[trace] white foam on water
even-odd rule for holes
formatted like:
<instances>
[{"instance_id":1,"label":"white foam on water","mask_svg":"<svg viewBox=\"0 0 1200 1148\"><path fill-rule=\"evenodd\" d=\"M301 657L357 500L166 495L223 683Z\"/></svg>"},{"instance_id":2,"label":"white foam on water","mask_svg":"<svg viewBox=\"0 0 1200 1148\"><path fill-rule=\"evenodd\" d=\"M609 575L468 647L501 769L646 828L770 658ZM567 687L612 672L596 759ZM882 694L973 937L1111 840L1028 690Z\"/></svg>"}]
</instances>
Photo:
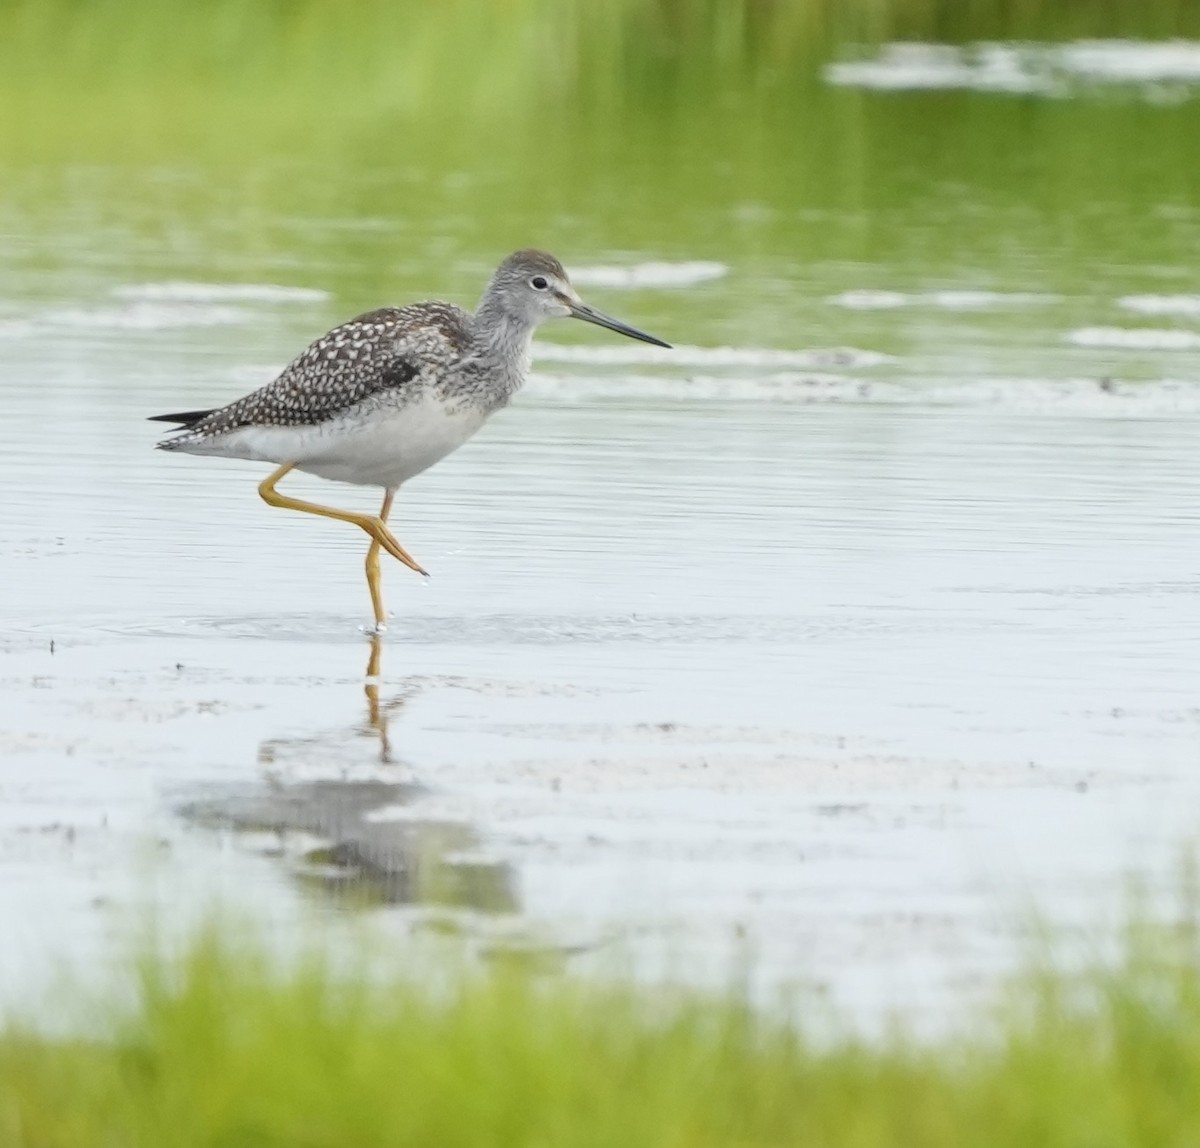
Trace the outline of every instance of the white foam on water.
<instances>
[{"instance_id":1,"label":"white foam on water","mask_svg":"<svg viewBox=\"0 0 1200 1148\"><path fill-rule=\"evenodd\" d=\"M1082 40L1064 44L1020 42L978 42L963 46L922 42L894 42L883 46L874 58L831 63L823 74L829 84L879 90L923 90L958 89L1015 94L1033 94L1058 97L1072 95L1082 87L1101 85L1124 85L1142 89L1151 98L1162 98L1165 85L1173 85L1183 95L1189 87L1200 85L1200 41Z\"/></svg>"},{"instance_id":2,"label":"white foam on water","mask_svg":"<svg viewBox=\"0 0 1200 1148\"><path fill-rule=\"evenodd\" d=\"M930 306L950 310L980 310L1014 306L1039 305L1056 301L1058 297L1042 293L1000 292L981 290L944 290L916 293L907 293L884 290L861 289L843 292L825 299L830 304L852 310L884 310L915 306Z\"/></svg>"},{"instance_id":3,"label":"white foam on water","mask_svg":"<svg viewBox=\"0 0 1200 1148\"><path fill-rule=\"evenodd\" d=\"M570 278L575 285L623 288L665 288L684 287L723 278L729 271L727 264L711 261L691 261L687 262L646 262L626 267L604 265L586 266L570 269Z\"/></svg>"},{"instance_id":4,"label":"white foam on water","mask_svg":"<svg viewBox=\"0 0 1200 1148\"><path fill-rule=\"evenodd\" d=\"M299 303L320 302L330 298L330 293L320 289L264 284L229 284L176 281L157 283L133 284L116 287L112 292L115 297L132 300L197 303L246 302L281 303Z\"/></svg>"},{"instance_id":5,"label":"white foam on water","mask_svg":"<svg viewBox=\"0 0 1200 1148\"><path fill-rule=\"evenodd\" d=\"M837 295L828 297L826 301L833 305L856 310L881 310L901 308L910 305L912 296L892 291L863 289L847 291Z\"/></svg>"},{"instance_id":6,"label":"white foam on water","mask_svg":"<svg viewBox=\"0 0 1200 1148\"><path fill-rule=\"evenodd\" d=\"M530 377L527 390L538 398L571 401L614 399L636 400L724 401L794 403L854 401L862 382L845 376L818 372L804 373L788 372L754 375L706 375L664 376L623 374L617 375L553 375L537 372Z\"/></svg>"},{"instance_id":7,"label":"white foam on water","mask_svg":"<svg viewBox=\"0 0 1200 1148\"><path fill-rule=\"evenodd\" d=\"M211 305L145 302L119 307L66 309L48 310L35 318L38 325L100 330L157 330L242 324L254 318L251 312L243 308L226 305Z\"/></svg>"},{"instance_id":8,"label":"white foam on water","mask_svg":"<svg viewBox=\"0 0 1200 1148\"><path fill-rule=\"evenodd\" d=\"M1058 66L1068 73L1096 81L1140 84L1170 82L1200 85L1200 42L1183 40L1160 41L1090 40L1065 44L1055 50L1054 58Z\"/></svg>"},{"instance_id":9,"label":"white foam on water","mask_svg":"<svg viewBox=\"0 0 1200 1148\"><path fill-rule=\"evenodd\" d=\"M1018 292L998 292L982 290L941 290L918 296L919 300L942 308L954 310L971 310L1014 306L1041 305L1051 302L1057 301L1058 296L1042 293Z\"/></svg>"},{"instance_id":10,"label":"white foam on water","mask_svg":"<svg viewBox=\"0 0 1200 1148\"><path fill-rule=\"evenodd\" d=\"M1200 316L1200 295L1132 295L1122 297L1117 301L1119 306L1127 310L1142 314L1159 315Z\"/></svg>"},{"instance_id":11,"label":"white foam on water","mask_svg":"<svg viewBox=\"0 0 1200 1148\"><path fill-rule=\"evenodd\" d=\"M824 77L829 84L880 90L914 90L967 89L1008 93L1049 93L1053 87L1046 77L1034 75L1023 65L1021 54L1011 46L1002 44L979 44L964 48L951 45L917 42L895 42L884 45L875 59L832 63L825 68Z\"/></svg>"},{"instance_id":12,"label":"white foam on water","mask_svg":"<svg viewBox=\"0 0 1200 1148\"><path fill-rule=\"evenodd\" d=\"M906 401L959 406L994 408L1013 413L1094 416L1158 417L1167 414L1200 415L1200 381L1168 379L1133 382L1085 377L1054 379L984 377L967 381L949 380L945 381L913 380Z\"/></svg>"},{"instance_id":13,"label":"white foam on water","mask_svg":"<svg viewBox=\"0 0 1200 1148\"><path fill-rule=\"evenodd\" d=\"M972 379L913 377L884 380L869 380L835 373L783 371L752 374L671 376L631 374L611 375L559 375L537 372L529 379L528 392L537 398L557 401L638 400L697 402L747 402L796 405L803 404L965 407L996 409L1011 413L1060 415L1153 417L1169 414L1200 415L1200 381L1164 379L1137 383L1091 377L1057 379L985 377Z\"/></svg>"},{"instance_id":14,"label":"white foam on water","mask_svg":"<svg viewBox=\"0 0 1200 1148\"><path fill-rule=\"evenodd\" d=\"M612 345L572 345L536 343L534 355L537 362L576 363L597 366L657 365L679 368L695 367L770 368L795 367L817 369L869 367L893 361L892 357L879 352L848 348L821 348L805 350L783 350L756 348L710 347L679 345L669 349L640 343Z\"/></svg>"},{"instance_id":15,"label":"white foam on water","mask_svg":"<svg viewBox=\"0 0 1200 1148\"><path fill-rule=\"evenodd\" d=\"M1065 337L1066 341L1076 346L1098 348L1113 348L1143 350L1191 350L1200 349L1200 333L1171 329L1088 327L1069 332Z\"/></svg>"}]
</instances>

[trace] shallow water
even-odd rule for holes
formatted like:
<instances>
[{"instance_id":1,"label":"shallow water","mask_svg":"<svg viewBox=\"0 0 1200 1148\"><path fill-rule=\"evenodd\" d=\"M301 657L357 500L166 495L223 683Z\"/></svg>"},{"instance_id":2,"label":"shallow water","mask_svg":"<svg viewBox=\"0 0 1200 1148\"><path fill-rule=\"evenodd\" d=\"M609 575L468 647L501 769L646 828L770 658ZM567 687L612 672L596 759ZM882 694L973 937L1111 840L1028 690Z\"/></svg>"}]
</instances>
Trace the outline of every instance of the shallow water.
<instances>
[{"instance_id":1,"label":"shallow water","mask_svg":"<svg viewBox=\"0 0 1200 1148\"><path fill-rule=\"evenodd\" d=\"M1085 259L1055 209L998 204L986 187L943 185L890 211L789 206L785 200L683 203L666 245L603 242L601 222L556 221L556 246L596 304L680 345L666 353L562 325L544 330L529 387L476 440L403 491L393 521L432 579L386 570L391 625L374 694L365 691L363 542L351 528L266 509L254 493L262 467L156 454L149 413L224 402L267 379L307 340L353 311L427 289L470 303L498 249L460 216L471 204L448 182L437 227L419 251L393 235L378 200L343 215L262 215L263 248L250 248L202 177L129 176L154 197L123 195L119 178L95 172L16 180L2 205L0 547L0 912L4 987L14 1000L43 980L47 954L81 967L110 948L140 905L188 918L222 897L294 927L310 905L331 925L342 916L347 871L364 871L375 918L405 931L451 916L482 946L538 941L579 961L631 949L642 966L719 978L749 945L767 985L815 980L853 1007L932 1002L1012 957L1010 907L1028 895L1067 920L1094 920L1131 866L1158 870L1194 832L1200 746L1199 326L1187 244L1200 230L1197 206L1168 193L1149 212L1160 228ZM1129 204L1098 199L1089 216L1094 239L1129 231ZM298 478L293 489L345 505L369 506L370 494ZM888 237L875 252L855 240L870 217ZM945 251L937 233L978 236L978 248ZM397 266L380 277L380 249L392 242ZM530 222L513 195L511 230Z\"/></svg>"}]
</instances>

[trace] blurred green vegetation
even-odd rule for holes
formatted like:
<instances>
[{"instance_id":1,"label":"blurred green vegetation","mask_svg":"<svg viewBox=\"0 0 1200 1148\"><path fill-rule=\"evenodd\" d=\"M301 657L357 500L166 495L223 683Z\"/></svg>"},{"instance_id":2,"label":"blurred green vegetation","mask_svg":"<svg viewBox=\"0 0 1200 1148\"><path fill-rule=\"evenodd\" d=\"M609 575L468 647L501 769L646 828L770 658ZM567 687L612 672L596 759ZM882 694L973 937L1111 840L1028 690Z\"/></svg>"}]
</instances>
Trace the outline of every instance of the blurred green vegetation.
<instances>
[{"instance_id":1,"label":"blurred green vegetation","mask_svg":"<svg viewBox=\"0 0 1200 1148\"><path fill-rule=\"evenodd\" d=\"M327 287L338 297L329 321L385 300L440 293L468 304L502 252L533 243L558 250L568 262L627 257L713 258L736 266L740 275L691 293L686 305L664 291L633 305L645 324L706 331L705 340L795 345L796 325L906 355L920 342L937 355L951 343L945 324L918 332L909 313L881 340L888 317L816 310L822 297L859 286L914 290L924 286L1046 292L1072 298L1137 290L1193 290L1178 257L1197 241L1193 206L1200 201L1200 103L1193 88L1150 99L1145 88L1111 86L1068 99L959 90L882 92L828 84L822 71L830 61L873 52L880 41L1200 36L1200 5L1184 0L728 0L354 0L156 0L0 0L0 298L82 298L136 275L302 283ZM1026 316L997 317L1005 347L1027 344ZM1086 298L1077 315L1055 313L1057 327L1096 321ZM1038 372L1073 375L1081 365L1066 358ZM981 340L962 322L954 328L969 350ZM1013 365L1000 355L987 368L1005 374ZM1136 369L1161 376L1157 361Z\"/></svg>"},{"instance_id":2,"label":"blurred green vegetation","mask_svg":"<svg viewBox=\"0 0 1200 1148\"><path fill-rule=\"evenodd\" d=\"M265 155L311 154L318 148L377 150L399 159L436 141L439 154L486 155L503 148L558 151L563 135L597 140L630 133L669 143L682 123L701 133L734 122L751 138L782 123L808 134L816 126L797 113L812 97L820 64L849 47L886 40L1063 39L1074 37L1200 35L1200 6L1181 0L822 0L452 0L434 5L417 0L236 0L129 2L122 0L6 0L0 7L0 157L75 149L81 158L198 155L244 161Z\"/></svg>"},{"instance_id":3,"label":"blurred green vegetation","mask_svg":"<svg viewBox=\"0 0 1200 1148\"><path fill-rule=\"evenodd\" d=\"M387 213L428 214L440 205L428 187L443 177L476 182L475 196L447 196L519 210L523 202L582 214L637 215L661 229L682 199L871 214L964 187L989 198L993 207L1065 212L1075 228L1080 191L1138 207L1197 196L1200 172L1189 145L1200 133L1200 100L1164 106L1121 96L1059 100L956 91L886 93L831 87L820 76L825 63L886 39L1068 38L1078 36L1200 36L1200 6L1185 0L757 0L452 0L434 5L418 0L210 0L202 5L176 0L2 0L0 21L0 198L45 198L29 171L67 172L81 195L97 172L159 172L159 187L135 189L145 203L164 196L162 172L219 171L239 208L268 200L278 213L355 215L393 198Z\"/></svg>"},{"instance_id":4,"label":"blurred green vegetation","mask_svg":"<svg viewBox=\"0 0 1200 1148\"><path fill-rule=\"evenodd\" d=\"M811 1007L791 1021L750 1008L737 992L723 997L571 978L513 960L424 978L310 957L280 968L235 929L216 929L177 960L153 956L139 966L135 1004L88 1013L91 1036L52 1037L10 1024L0 1032L0 1142L7 1148L308 1148L526 1145L691 1148L796 1144L854 1148L1128 1148L1200 1143L1200 933L1194 910L1183 927L1132 926L1113 961L1067 972L1036 961L992 1009L957 1015L950 1035L916 1041L898 1024L876 1040L853 1035L818 1005L823 1022L814 1028Z\"/></svg>"}]
</instances>

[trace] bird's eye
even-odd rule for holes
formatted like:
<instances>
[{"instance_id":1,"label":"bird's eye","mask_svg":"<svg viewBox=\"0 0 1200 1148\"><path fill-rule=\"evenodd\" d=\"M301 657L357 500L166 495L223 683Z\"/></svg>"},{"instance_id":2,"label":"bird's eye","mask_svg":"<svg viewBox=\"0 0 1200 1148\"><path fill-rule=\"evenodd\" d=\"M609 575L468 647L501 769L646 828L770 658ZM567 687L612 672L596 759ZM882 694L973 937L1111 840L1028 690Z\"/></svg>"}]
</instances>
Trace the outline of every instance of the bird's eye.
<instances>
[{"instance_id":1,"label":"bird's eye","mask_svg":"<svg viewBox=\"0 0 1200 1148\"><path fill-rule=\"evenodd\" d=\"M540 291L547 289L548 285L549 285L547 279L541 276L535 276L530 281L530 285L535 289Z\"/></svg>"}]
</instances>

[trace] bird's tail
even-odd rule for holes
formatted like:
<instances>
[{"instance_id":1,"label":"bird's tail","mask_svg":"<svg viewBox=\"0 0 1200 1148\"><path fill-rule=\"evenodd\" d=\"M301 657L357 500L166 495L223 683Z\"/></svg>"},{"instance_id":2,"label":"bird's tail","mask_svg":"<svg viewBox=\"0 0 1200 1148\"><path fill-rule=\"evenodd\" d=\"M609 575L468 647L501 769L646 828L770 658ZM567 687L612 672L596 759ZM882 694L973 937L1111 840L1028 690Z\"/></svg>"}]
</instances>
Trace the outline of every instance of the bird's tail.
<instances>
[{"instance_id":1,"label":"bird's tail","mask_svg":"<svg viewBox=\"0 0 1200 1148\"><path fill-rule=\"evenodd\" d=\"M188 429L193 427L205 418L214 412L215 408L211 409L149 416L148 421L157 421L177 424L180 429Z\"/></svg>"}]
</instances>

